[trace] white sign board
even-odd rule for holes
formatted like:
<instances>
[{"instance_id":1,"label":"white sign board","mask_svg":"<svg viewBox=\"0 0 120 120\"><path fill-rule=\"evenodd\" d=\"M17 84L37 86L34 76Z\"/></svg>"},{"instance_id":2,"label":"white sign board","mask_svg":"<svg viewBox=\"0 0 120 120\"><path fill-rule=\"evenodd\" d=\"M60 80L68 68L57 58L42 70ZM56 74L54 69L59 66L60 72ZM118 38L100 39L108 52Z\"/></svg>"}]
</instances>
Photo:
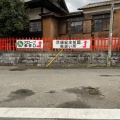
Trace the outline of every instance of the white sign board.
<instances>
[{"instance_id":1,"label":"white sign board","mask_svg":"<svg viewBox=\"0 0 120 120\"><path fill-rule=\"evenodd\" d=\"M32 48L43 49L43 40L17 40L17 48Z\"/></svg>"},{"instance_id":2,"label":"white sign board","mask_svg":"<svg viewBox=\"0 0 120 120\"><path fill-rule=\"evenodd\" d=\"M53 40L53 48L58 49L80 49L78 48L86 49L90 49L90 40Z\"/></svg>"}]
</instances>

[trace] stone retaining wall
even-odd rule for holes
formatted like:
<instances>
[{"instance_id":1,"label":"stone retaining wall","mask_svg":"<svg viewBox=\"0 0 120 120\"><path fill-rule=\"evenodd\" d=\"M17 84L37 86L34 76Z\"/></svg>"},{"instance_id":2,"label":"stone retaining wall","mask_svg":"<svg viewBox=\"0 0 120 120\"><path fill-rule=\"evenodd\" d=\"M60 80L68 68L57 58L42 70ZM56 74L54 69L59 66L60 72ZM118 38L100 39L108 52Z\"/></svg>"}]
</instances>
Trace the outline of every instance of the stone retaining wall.
<instances>
[{"instance_id":1,"label":"stone retaining wall","mask_svg":"<svg viewBox=\"0 0 120 120\"><path fill-rule=\"evenodd\" d=\"M107 66L107 52L62 52L60 55L54 62L51 66L52 67L71 67L88 66ZM32 53L28 52L0 52L0 65L8 65L17 66L21 65L26 66L35 66L42 67L44 68L52 59L58 52L36 52ZM112 55L112 65L115 66L120 66L120 52L113 52Z\"/></svg>"}]
</instances>

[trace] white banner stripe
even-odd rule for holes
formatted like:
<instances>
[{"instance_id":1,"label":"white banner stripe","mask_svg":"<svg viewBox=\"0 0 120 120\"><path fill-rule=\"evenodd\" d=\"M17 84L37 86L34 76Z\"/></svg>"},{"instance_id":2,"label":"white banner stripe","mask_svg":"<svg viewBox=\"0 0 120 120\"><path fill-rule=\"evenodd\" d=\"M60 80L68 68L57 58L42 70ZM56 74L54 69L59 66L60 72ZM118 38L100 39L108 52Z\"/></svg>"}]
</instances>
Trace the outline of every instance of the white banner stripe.
<instances>
[{"instance_id":1,"label":"white banner stripe","mask_svg":"<svg viewBox=\"0 0 120 120\"><path fill-rule=\"evenodd\" d=\"M61 118L66 119L64 118L73 119L120 119L120 110L118 109L76 109L60 108L0 108L0 117L3 118Z\"/></svg>"}]
</instances>

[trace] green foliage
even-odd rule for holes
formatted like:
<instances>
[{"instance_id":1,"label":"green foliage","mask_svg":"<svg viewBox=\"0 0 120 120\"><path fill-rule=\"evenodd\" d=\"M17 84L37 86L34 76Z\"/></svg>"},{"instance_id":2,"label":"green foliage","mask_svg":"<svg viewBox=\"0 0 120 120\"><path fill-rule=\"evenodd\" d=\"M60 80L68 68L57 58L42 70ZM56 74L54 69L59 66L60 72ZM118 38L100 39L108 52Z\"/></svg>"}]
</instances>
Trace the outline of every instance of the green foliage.
<instances>
[{"instance_id":1,"label":"green foliage","mask_svg":"<svg viewBox=\"0 0 120 120\"><path fill-rule=\"evenodd\" d=\"M27 12L25 9L24 2L21 0L0 0L0 34L8 36L16 36L28 30L29 22Z\"/></svg>"}]
</instances>

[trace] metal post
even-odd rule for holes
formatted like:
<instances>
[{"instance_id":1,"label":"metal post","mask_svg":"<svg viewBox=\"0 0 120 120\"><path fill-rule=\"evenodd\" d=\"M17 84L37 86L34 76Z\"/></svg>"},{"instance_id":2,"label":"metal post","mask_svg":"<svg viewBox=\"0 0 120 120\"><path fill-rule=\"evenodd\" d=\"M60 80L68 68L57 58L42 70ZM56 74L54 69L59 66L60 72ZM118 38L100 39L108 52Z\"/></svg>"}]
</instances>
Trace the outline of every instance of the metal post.
<instances>
[{"instance_id":1,"label":"metal post","mask_svg":"<svg viewBox=\"0 0 120 120\"><path fill-rule=\"evenodd\" d=\"M111 11L110 24L109 33L108 46L108 57L107 66L110 67L111 65L111 59L112 45L112 33L113 27L113 23L114 9L114 0L112 0Z\"/></svg>"}]
</instances>

